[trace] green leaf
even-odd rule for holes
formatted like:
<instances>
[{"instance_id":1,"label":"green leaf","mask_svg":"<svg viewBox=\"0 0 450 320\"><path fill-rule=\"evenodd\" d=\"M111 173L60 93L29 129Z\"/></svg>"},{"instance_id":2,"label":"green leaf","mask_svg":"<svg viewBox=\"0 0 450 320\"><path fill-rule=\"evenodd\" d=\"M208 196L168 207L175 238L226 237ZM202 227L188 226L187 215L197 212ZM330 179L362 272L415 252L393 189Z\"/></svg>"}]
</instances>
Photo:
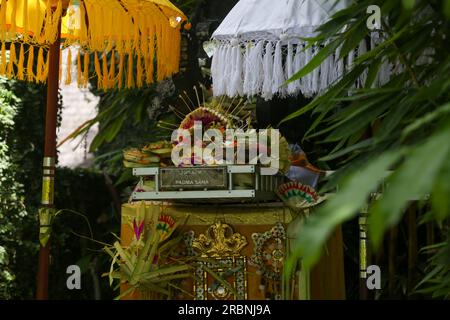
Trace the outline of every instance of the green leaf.
<instances>
[{"instance_id":1,"label":"green leaf","mask_svg":"<svg viewBox=\"0 0 450 320\"><path fill-rule=\"evenodd\" d=\"M448 19L450 19L450 0L444 0L442 4L442 6L444 14L447 18Z\"/></svg>"},{"instance_id":2,"label":"green leaf","mask_svg":"<svg viewBox=\"0 0 450 320\"><path fill-rule=\"evenodd\" d=\"M302 69L297 72L289 79L283 84L286 85L303 77L308 74L321 65L322 62L329 56L335 52L340 43L336 39L327 45L318 52Z\"/></svg>"},{"instance_id":3,"label":"green leaf","mask_svg":"<svg viewBox=\"0 0 450 320\"><path fill-rule=\"evenodd\" d=\"M297 258L302 258L307 268L311 267L319 258L321 251L321 247L336 226L356 215L361 208L366 204L370 193L376 189L385 173L390 167L394 163L400 158L402 152L398 150L394 151L386 152L368 163L364 169L355 171L349 174L340 185L339 192L328 200L325 204L312 214L305 224L298 232L292 254L288 262L288 270L292 267Z\"/></svg>"},{"instance_id":4,"label":"green leaf","mask_svg":"<svg viewBox=\"0 0 450 320\"><path fill-rule=\"evenodd\" d=\"M356 66L352 71L347 74L339 81L332 87L328 89L325 93L317 97L312 101L305 106L294 112L282 119L278 125L295 118L325 103L331 108L334 104L330 104L329 100L335 98L346 88L353 84L365 68L361 66Z\"/></svg>"},{"instance_id":5,"label":"green leaf","mask_svg":"<svg viewBox=\"0 0 450 320\"><path fill-rule=\"evenodd\" d=\"M413 9L415 4L415 0L402 0L403 7L407 10L411 10Z\"/></svg>"},{"instance_id":6,"label":"green leaf","mask_svg":"<svg viewBox=\"0 0 450 320\"><path fill-rule=\"evenodd\" d=\"M105 141L105 137L104 133L100 131L94 138L91 143L89 150L89 152L93 152Z\"/></svg>"},{"instance_id":7,"label":"green leaf","mask_svg":"<svg viewBox=\"0 0 450 320\"><path fill-rule=\"evenodd\" d=\"M381 198L376 202L370 211L369 218L369 230L373 245L376 249L380 244L385 230L394 225L399 221L408 202L412 199L422 198L427 193L431 191L433 183L443 164L450 155L450 144L447 142L450 135L450 125L436 132L426 140L426 142L414 148L407 154L405 162L389 178L387 182L387 187Z\"/></svg>"},{"instance_id":8,"label":"green leaf","mask_svg":"<svg viewBox=\"0 0 450 320\"><path fill-rule=\"evenodd\" d=\"M369 66L366 81L364 85L365 88L370 88L373 84L378 74L380 67L382 63L382 59L380 58L375 60L374 60L372 64Z\"/></svg>"},{"instance_id":9,"label":"green leaf","mask_svg":"<svg viewBox=\"0 0 450 320\"><path fill-rule=\"evenodd\" d=\"M122 183L131 181L135 181L136 179L136 178L133 174L131 169L127 168L124 170L119 178L114 184L114 186L118 186Z\"/></svg>"},{"instance_id":10,"label":"green leaf","mask_svg":"<svg viewBox=\"0 0 450 320\"><path fill-rule=\"evenodd\" d=\"M359 64L365 61L367 61L373 58L376 58L384 49L385 51L387 47L392 46L394 42L398 40L407 30L407 26L405 26L386 40L379 44L374 48L372 48L372 50L366 52L366 53L359 56L355 59L355 64ZM385 56L387 56L386 53Z\"/></svg>"},{"instance_id":11,"label":"green leaf","mask_svg":"<svg viewBox=\"0 0 450 320\"><path fill-rule=\"evenodd\" d=\"M143 280L152 280L158 278L163 277L180 272L189 270L191 266L185 265L177 265L173 266L161 267L154 271L141 273L139 277Z\"/></svg>"},{"instance_id":12,"label":"green leaf","mask_svg":"<svg viewBox=\"0 0 450 320\"><path fill-rule=\"evenodd\" d=\"M383 97L383 96L378 98L370 100L365 103L361 103L361 107L349 117L341 121L340 126L338 127L332 132L327 136L326 141L336 141L348 137L353 134L366 127L375 120L388 109L396 102L395 98Z\"/></svg>"},{"instance_id":13,"label":"green leaf","mask_svg":"<svg viewBox=\"0 0 450 320\"><path fill-rule=\"evenodd\" d=\"M321 161L326 161L333 160L337 158L359 149L364 148L373 144L373 140L374 139L371 138L367 139L351 145L348 147L335 152L319 159Z\"/></svg>"},{"instance_id":14,"label":"green leaf","mask_svg":"<svg viewBox=\"0 0 450 320\"><path fill-rule=\"evenodd\" d=\"M450 162L447 158L440 172L437 176L431 195L431 198L433 213L434 216L438 222L442 222L450 216Z\"/></svg>"},{"instance_id":15,"label":"green leaf","mask_svg":"<svg viewBox=\"0 0 450 320\"><path fill-rule=\"evenodd\" d=\"M106 142L110 142L114 140L114 139L117 135L121 129L124 122L127 118L127 117L125 114L121 116L116 120L113 123L108 129L105 134L105 140Z\"/></svg>"},{"instance_id":16,"label":"green leaf","mask_svg":"<svg viewBox=\"0 0 450 320\"><path fill-rule=\"evenodd\" d=\"M345 34L345 41L342 46L340 53L340 58L342 59L347 56L350 51L358 47L361 41L365 38L369 31L365 24L367 23L363 20L360 20L349 29Z\"/></svg>"},{"instance_id":17,"label":"green leaf","mask_svg":"<svg viewBox=\"0 0 450 320\"><path fill-rule=\"evenodd\" d=\"M450 114L450 103L444 104L446 105L441 106L433 111L428 113L423 117L417 119L405 128L402 132L402 137L404 138L408 136L408 135L422 127L431 123L432 122L442 118Z\"/></svg>"}]
</instances>

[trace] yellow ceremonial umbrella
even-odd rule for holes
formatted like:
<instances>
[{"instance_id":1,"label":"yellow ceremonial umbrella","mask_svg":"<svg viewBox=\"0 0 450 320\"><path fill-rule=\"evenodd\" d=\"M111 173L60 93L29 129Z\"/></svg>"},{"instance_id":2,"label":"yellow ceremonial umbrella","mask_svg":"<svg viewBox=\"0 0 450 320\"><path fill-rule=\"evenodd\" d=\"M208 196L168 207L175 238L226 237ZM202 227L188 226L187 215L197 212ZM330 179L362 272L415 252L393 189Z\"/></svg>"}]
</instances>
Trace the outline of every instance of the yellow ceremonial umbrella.
<instances>
[{"instance_id":1,"label":"yellow ceremonial umbrella","mask_svg":"<svg viewBox=\"0 0 450 320\"><path fill-rule=\"evenodd\" d=\"M41 209L39 213L40 225L40 245L37 291L37 299L48 299L48 276L49 242L52 218L54 214L54 182L56 147L56 128L58 88L61 77L61 46L69 47L68 62L72 62L72 53L70 48L76 48L77 75L76 80L79 86L86 86L90 77L89 67L92 63L98 80L98 87L103 89L140 87L164 79L178 71L180 50L180 29L182 22L186 20L185 15L168 0L0 0L0 40L1 44L0 65L0 76L33 82L47 82L47 99ZM72 82L71 68L67 68L66 81ZM95 58L90 61L91 53Z\"/></svg>"}]
</instances>

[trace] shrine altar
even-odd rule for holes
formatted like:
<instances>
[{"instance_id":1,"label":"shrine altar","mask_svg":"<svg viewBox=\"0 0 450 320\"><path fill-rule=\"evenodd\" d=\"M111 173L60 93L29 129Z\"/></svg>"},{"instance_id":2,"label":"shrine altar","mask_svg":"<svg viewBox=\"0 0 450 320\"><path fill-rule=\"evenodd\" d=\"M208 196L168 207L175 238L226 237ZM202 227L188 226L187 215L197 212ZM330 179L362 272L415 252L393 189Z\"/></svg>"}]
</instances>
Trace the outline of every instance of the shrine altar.
<instances>
[{"instance_id":1,"label":"shrine altar","mask_svg":"<svg viewBox=\"0 0 450 320\"><path fill-rule=\"evenodd\" d=\"M183 234L186 252L214 258L217 264L209 263L204 265L204 269L199 264L193 269L193 276L182 281L180 285L183 289L176 299L210 300L215 299L260 300L281 298L279 280L284 260L289 254L291 242L295 238L296 226L299 222L300 217L280 202L264 203L198 203L194 204L174 202L145 201L145 214L143 218L142 202L127 203L122 205L121 238L122 247L130 244L134 237L133 222L139 216L146 224L152 213L182 223L178 232ZM341 227L338 227L330 237L318 264L311 271L301 270L293 278L290 299L306 300L311 299L345 299L343 244ZM233 293L221 284L214 283L214 279L203 270L209 270L206 266L225 274L234 288ZM146 295L134 290L131 294L124 295L121 299L146 299ZM121 284L121 293L125 292L127 285Z\"/></svg>"}]
</instances>

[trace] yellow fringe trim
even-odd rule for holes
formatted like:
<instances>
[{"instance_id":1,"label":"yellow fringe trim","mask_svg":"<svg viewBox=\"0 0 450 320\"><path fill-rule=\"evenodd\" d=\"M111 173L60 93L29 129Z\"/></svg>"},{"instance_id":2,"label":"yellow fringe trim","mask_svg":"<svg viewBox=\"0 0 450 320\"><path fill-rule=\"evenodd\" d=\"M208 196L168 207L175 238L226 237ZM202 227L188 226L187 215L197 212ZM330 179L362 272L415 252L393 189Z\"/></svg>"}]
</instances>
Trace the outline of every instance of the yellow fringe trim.
<instances>
[{"instance_id":1,"label":"yellow fringe trim","mask_svg":"<svg viewBox=\"0 0 450 320\"><path fill-rule=\"evenodd\" d=\"M71 49L69 48L67 53L67 57L66 68L67 68L66 73L66 78L65 83L66 85L70 85L72 81L72 71L71 73L72 65L72 56Z\"/></svg>"},{"instance_id":2,"label":"yellow fringe trim","mask_svg":"<svg viewBox=\"0 0 450 320\"><path fill-rule=\"evenodd\" d=\"M2 42L1 48L0 67L0 75L5 75L6 73L6 63L7 65L6 57L6 46L5 42Z\"/></svg>"},{"instance_id":3,"label":"yellow fringe trim","mask_svg":"<svg viewBox=\"0 0 450 320\"><path fill-rule=\"evenodd\" d=\"M16 61L16 57L15 44L13 43L11 43L10 50L9 60L7 68L6 75L8 78L12 78L14 75L14 65Z\"/></svg>"},{"instance_id":4,"label":"yellow fringe trim","mask_svg":"<svg viewBox=\"0 0 450 320\"><path fill-rule=\"evenodd\" d=\"M24 46L22 42L20 46L19 58L17 66L18 69L17 74L17 78L20 80L24 80Z\"/></svg>"},{"instance_id":5,"label":"yellow fringe trim","mask_svg":"<svg viewBox=\"0 0 450 320\"><path fill-rule=\"evenodd\" d=\"M119 58L118 75L118 85L117 85L120 90L123 86L123 77L124 59L124 55L122 52L119 54Z\"/></svg>"},{"instance_id":6,"label":"yellow fringe trim","mask_svg":"<svg viewBox=\"0 0 450 320\"><path fill-rule=\"evenodd\" d=\"M83 86L86 87L88 86L89 80L89 59L90 55L87 53L84 54L84 58L83 79Z\"/></svg>"},{"instance_id":7,"label":"yellow fringe trim","mask_svg":"<svg viewBox=\"0 0 450 320\"><path fill-rule=\"evenodd\" d=\"M49 69L49 65L50 55L47 53L44 67L42 75L41 82L45 82L48 76ZM60 53L61 55L61 50Z\"/></svg>"},{"instance_id":8,"label":"yellow fringe trim","mask_svg":"<svg viewBox=\"0 0 450 320\"><path fill-rule=\"evenodd\" d=\"M82 79L83 73L82 75L81 60L81 51L79 50L77 54L77 85L80 87L82 87Z\"/></svg>"},{"instance_id":9,"label":"yellow fringe trim","mask_svg":"<svg viewBox=\"0 0 450 320\"><path fill-rule=\"evenodd\" d=\"M30 82L35 81L36 78L33 71L34 59L34 47L32 46L30 46L28 52L27 70L26 69L27 75L27 80L30 81Z\"/></svg>"},{"instance_id":10,"label":"yellow fringe trim","mask_svg":"<svg viewBox=\"0 0 450 320\"><path fill-rule=\"evenodd\" d=\"M100 89L141 87L163 79L172 75L178 71L180 54L180 32L181 24L174 21L186 20L185 16L167 0L147 1L125 0L118 1L104 0L69 0L68 12L63 16L63 0L0 0L0 34L1 50L0 73L8 77L37 82L46 82L49 61L46 52L48 46L58 40L58 24L62 20L61 38L64 38L64 47L75 45L83 51L83 60L80 52L76 56L77 86L87 86L89 78L89 54L94 54L94 72L98 79L98 85ZM63 83L71 83L74 77L69 65ZM8 46L10 50L10 60L6 60ZM7 45L12 39L16 39L11 44ZM36 64L34 59L37 53ZM20 50L17 55L15 50Z\"/></svg>"},{"instance_id":11,"label":"yellow fringe trim","mask_svg":"<svg viewBox=\"0 0 450 320\"><path fill-rule=\"evenodd\" d=\"M98 55L95 51L94 54L94 65L95 71L97 75L98 79L98 83L97 85L99 89L103 88L103 78L101 73L100 64L98 57Z\"/></svg>"},{"instance_id":12,"label":"yellow fringe trim","mask_svg":"<svg viewBox=\"0 0 450 320\"><path fill-rule=\"evenodd\" d=\"M105 89L109 88L110 80L109 82L109 77L108 62L107 55L104 53L103 52L102 59L102 65L103 83L103 88L101 89Z\"/></svg>"},{"instance_id":13,"label":"yellow fringe trim","mask_svg":"<svg viewBox=\"0 0 450 320\"><path fill-rule=\"evenodd\" d=\"M128 89L133 88L133 57L132 55L128 55L127 78L127 87Z\"/></svg>"},{"instance_id":14,"label":"yellow fringe trim","mask_svg":"<svg viewBox=\"0 0 450 320\"><path fill-rule=\"evenodd\" d=\"M116 66L115 61L115 50L112 50L111 54L110 63L109 75L110 83L110 88L114 86L115 86L116 82L115 75L115 70Z\"/></svg>"}]
</instances>

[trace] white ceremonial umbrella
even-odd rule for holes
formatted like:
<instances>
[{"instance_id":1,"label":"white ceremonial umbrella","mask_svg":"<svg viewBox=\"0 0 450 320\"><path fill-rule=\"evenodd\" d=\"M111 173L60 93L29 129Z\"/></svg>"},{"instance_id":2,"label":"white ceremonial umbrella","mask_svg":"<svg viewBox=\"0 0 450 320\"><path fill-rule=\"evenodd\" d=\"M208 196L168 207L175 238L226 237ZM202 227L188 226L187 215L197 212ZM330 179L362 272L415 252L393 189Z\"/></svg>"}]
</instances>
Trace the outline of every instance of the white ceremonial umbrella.
<instances>
[{"instance_id":1,"label":"white ceremonial umbrella","mask_svg":"<svg viewBox=\"0 0 450 320\"><path fill-rule=\"evenodd\" d=\"M306 76L286 86L282 84L309 62L316 53L320 50L320 46L308 46L304 38L311 38L318 35L315 31L319 26L328 21L333 14L349 6L350 0L242 0L235 5L211 37L216 45L212 61L211 71L214 95L243 96L251 96L258 95L268 99L277 94L283 97L301 93L308 98L321 92L342 76L346 68L351 65L355 55L366 52L366 44L363 40L357 52L351 52L344 60L339 58L339 46L336 52L325 60L322 65Z\"/></svg>"}]
</instances>

